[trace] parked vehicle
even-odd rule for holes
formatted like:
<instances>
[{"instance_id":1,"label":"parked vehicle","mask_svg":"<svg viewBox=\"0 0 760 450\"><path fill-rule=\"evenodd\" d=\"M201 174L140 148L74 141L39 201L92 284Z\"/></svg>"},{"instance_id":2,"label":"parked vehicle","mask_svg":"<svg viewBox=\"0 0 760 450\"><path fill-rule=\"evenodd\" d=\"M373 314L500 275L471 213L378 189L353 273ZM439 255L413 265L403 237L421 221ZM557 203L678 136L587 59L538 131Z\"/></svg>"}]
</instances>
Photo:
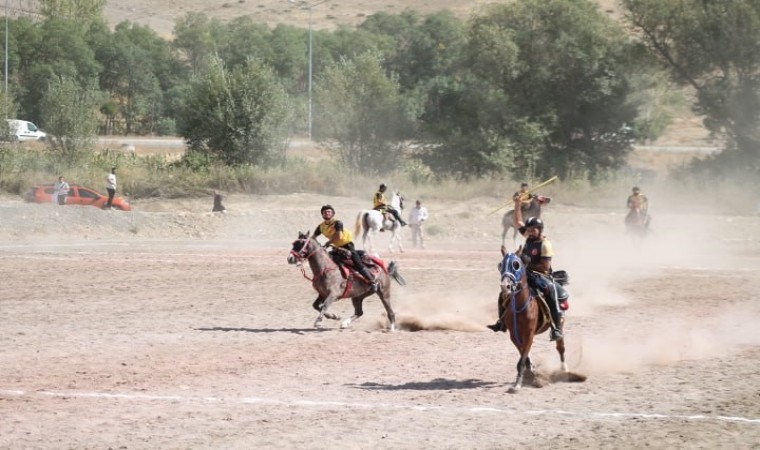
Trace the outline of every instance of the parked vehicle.
<instances>
[{"instance_id":1,"label":"parked vehicle","mask_svg":"<svg viewBox=\"0 0 760 450\"><path fill-rule=\"evenodd\" d=\"M89 188L74 184L70 184L70 189L67 198L66 205L88 205L103 208L109 198ZM27 202L38 203L53 203L55 187L53 184L46 185L34 186L28 190L24 197ZM131 205L123 197L114 197L112 204L113 208L125 211L131 211Z\"/></svg>"},{"instance_id":2,"label":"parked vehicle","mask_svg":"<svg viewBox=\"0 0 760 450\"><path fill-rule=\"evenodd\" d=\"M17 142L34 141L44 141L47 137L47 133L41 130L33 123L25 120L7 119L9 131L10 139Z\"/></svg>"}]
</instances>

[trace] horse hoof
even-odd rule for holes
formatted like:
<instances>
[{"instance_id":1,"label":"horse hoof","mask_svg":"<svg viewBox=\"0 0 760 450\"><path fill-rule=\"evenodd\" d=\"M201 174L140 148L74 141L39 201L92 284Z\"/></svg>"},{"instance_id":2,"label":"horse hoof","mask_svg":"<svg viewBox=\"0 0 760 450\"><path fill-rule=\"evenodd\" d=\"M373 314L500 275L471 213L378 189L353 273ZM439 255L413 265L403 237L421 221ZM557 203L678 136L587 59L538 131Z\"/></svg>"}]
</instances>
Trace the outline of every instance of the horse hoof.
<instances>
[{"instance_id":1,"label":"horse hoof","mask_svg":"<svg viewBox=\"0 0 760 450\"><path fill-rule=\"evenodd\" d=\"M515 393L519 392L520 387L517 387L513 386L509 388L507 392L511 394L515 394Z\"/></svg>"},{"instance_id":2,"label":"horse hoof","mask_svg":"<svg viewBox=\"0 0 760 450\"><path fill-rule=\"evenodd\" d=\"M351 322L350 320L346 320L341 323L340 328L343 329L349 328L351 324Z\"/></svg>"}]
</instances>

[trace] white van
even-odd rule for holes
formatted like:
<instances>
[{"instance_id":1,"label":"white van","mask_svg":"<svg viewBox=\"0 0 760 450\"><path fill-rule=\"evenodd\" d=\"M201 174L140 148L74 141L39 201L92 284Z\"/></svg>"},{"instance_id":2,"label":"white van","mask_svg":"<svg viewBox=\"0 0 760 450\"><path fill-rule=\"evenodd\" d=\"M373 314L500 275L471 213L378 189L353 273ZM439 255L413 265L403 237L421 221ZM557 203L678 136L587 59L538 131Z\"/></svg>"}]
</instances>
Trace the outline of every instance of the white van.
<instances>
[{"instance_id":1,"label":"white van","mask_svg":"<svg viewBox=\"0 0 760 450\"><path fill-rule=\"evenodd\" d=\"M7 119L11 139L19 142L30 141L44 141L48 135L44 131L40 130L34 123L28 121L12 119Z\"/></svg>"}]
</instances>

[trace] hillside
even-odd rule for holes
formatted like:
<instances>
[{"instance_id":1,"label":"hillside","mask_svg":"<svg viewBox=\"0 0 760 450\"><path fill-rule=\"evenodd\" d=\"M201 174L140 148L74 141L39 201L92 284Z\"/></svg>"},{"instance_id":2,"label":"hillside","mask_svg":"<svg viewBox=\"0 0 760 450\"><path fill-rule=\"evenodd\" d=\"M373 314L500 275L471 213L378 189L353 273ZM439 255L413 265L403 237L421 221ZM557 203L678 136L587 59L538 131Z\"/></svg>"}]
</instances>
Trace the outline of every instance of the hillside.
<instances>
[{"instance_id":1,"label":"hillside","mask_svg":"<svg viewBox=\"0 0 760 450\"><path fill-rule=\"evenodd\" d=\"M111 26L126 20L149 26L165 37L171 37L175 20L189 12L196 12L225 21L241 16L249 16L256 21L265 22L271 25L282 23L307 28L309 23L309 12L305 5L312 5L312 25L318 29L328 29L343 25L358 25L368 16L380 12L393 14L409 9L425 14L444 9L450 10L462 18L468 17L484 5L495 2L488 0L375 0L361 1L315 0L311 1L287 0L138 0L124 1L108 0L105 9L106 16ZM600 7L607 13L615 14L619 11L614 0L599 0Z\"/></svg>"}]
</instances>

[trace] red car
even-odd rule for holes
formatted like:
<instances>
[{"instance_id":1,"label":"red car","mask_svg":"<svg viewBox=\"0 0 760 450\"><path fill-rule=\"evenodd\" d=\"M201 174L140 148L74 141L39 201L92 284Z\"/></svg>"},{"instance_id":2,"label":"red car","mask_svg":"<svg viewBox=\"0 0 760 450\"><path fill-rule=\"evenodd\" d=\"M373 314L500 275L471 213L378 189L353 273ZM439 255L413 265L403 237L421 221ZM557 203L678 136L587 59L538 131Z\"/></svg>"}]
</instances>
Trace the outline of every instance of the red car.
<instances>
[{"instance_id":1,"label":"red car","mask_svg":"<svg viewBox=\"0 0 760 450\"><path fill-rule=\"evenodd\" d=\"M103 208L109 198L89 188L70 183L70 188L65 205L88 205ZM27 191L25 198L26 202L43 203L53 203L54 188L53 184L46 185L34 186ZM114 197L112 204L114 208L124 211L131 211L131 206L124 198L118 197Z\"/></svg>"}]
</instances>

